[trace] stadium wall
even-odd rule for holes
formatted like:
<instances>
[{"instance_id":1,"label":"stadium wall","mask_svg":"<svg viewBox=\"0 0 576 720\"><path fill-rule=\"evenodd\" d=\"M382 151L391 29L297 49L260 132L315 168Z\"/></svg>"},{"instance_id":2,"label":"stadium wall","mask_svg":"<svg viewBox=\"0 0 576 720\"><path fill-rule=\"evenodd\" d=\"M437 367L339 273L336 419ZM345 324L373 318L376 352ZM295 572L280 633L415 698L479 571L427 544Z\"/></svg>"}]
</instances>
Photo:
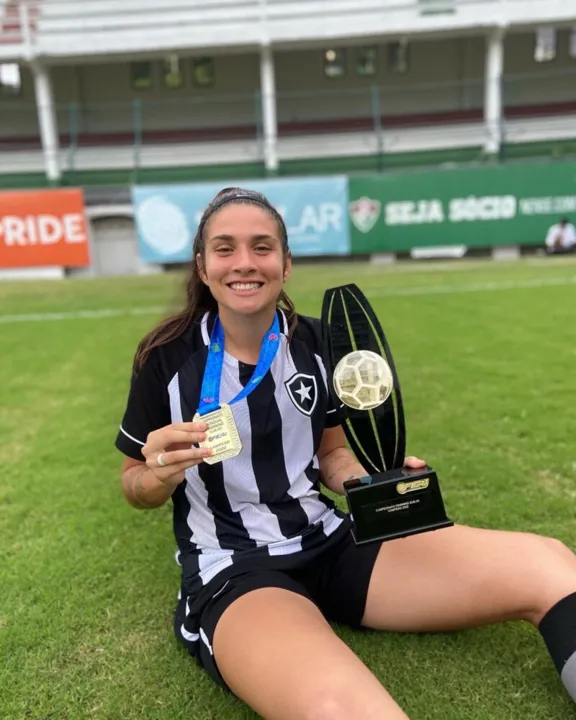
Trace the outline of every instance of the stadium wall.
<instances>
[{"instance_id":1,"label":"stadium wall","mask_svg":"<svg viewBox=\"0 0 576 720\"><path fill-rule=\"evenodd\" d=\"M292 251L296 258L392 257L398 254L462 255L471 250L493 250L542 246L548 227L564 215L576 215L576 162L375 175L259 180L244 184L265 193L284 216L289 232ZM190 261L193 236L201 213L223 183L131 187L130 201L120 205L93 205L82 208L79 189L0 193L0 269L13 273L15 267L29 274L35 268L64 267L69 274L111 275L158 272Z\"/></svg>"}]
</instances>

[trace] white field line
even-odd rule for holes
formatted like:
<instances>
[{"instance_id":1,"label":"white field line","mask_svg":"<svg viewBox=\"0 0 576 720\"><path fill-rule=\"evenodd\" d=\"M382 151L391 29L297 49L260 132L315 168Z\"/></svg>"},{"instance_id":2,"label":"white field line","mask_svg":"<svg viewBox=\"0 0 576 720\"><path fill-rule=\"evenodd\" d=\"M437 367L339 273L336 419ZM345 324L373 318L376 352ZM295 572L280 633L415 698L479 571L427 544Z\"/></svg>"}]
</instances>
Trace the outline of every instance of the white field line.
<instances>
[{"instance_id":1,"label":"white field line","mask_svg":"<svg viewBox=\"0 0 576 720\"><path fill-rule=\"evenodd\" d=\"M116 317L146 315L166 313L166 308L158 306L151 306L149 307L88 310L69 312L2 315L0 313L0 324L7 324L23 322L45 322L66 320L89 319L103 319Z\"/></svg>"},{"instance_id":2,"label":"white field line","mask_svg":"<svg viewBox=\"0 0 576 720\"><path fill-rule=\"evenodd\" d=\"M549 269L562 267L569 273L576 265L576 255L547 256L543 255L495 261L487 258L466 258L455 260L446 260L434 259L423 262L411 260L399 260L395 263L383 264L373 262L357 263L362 269L362 273L368 276L378 275L401 274L413 275L440 272L452 272L456 273L472 270L480 271L492 269L504 270L508 268L520 268L524 267ZM316 269L314 265L299 265L298 270L315 273ZM335 262L333 267L350 269L351 264Z\"/></svg>"},{"instance_id":3,"label":"white field line","mask_svg":"<svg viewBox=\"0 0 576 720\"><path fill-rule=\"evenodd\" d=\"M391 288L373 288L365 291L366 297L385 297L486 292L527 288L537 288L576 285L576 275L566 277L544 278L536 278L518 281L499 281L484 283L428 285L419 285ZM7 324L25 322L45 322L67 320L100 319L128 316L136 316L162 314L166 313L166 307L156 306L145 306L137 308L124 308L88 310L70 312L0 315L0 324Z\"/></svg>"},{"instance_id":4,"label":"white field line","mask_svg":"<svg viewBox=\"0 0 576 720\"><path fill-rule=\"evenodd\" d=\"M429 285L393 288L373 288L365 291L365 295L371 297L385 297L415 295L454 294L473 292L488 292L502 290L529 288L537 288L555 286L566 286L576 284L576 275L566 277L544 278L536 278L519 281L497 281L485 283L453 284Z\"/></svg>"}]
</instances>

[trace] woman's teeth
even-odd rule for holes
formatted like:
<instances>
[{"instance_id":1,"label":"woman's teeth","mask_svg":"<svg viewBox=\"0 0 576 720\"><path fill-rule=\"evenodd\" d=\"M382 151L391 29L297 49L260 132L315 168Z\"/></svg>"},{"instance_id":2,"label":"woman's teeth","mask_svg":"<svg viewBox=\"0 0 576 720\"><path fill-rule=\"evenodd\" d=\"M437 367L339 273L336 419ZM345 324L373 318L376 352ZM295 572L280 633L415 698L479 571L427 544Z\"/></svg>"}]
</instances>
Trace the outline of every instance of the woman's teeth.
<instances>
[{"instance_id":1,"label":"woman's teeth","mask_svg":"<svg viewBox=\"0 0 576 720\"><path fill-rule=\"evenodd\" d=\"M230 286L233 290L238 291L246 291L258 289L261 285L261 283L232 283Z\"/></svg>"}]
</instances>

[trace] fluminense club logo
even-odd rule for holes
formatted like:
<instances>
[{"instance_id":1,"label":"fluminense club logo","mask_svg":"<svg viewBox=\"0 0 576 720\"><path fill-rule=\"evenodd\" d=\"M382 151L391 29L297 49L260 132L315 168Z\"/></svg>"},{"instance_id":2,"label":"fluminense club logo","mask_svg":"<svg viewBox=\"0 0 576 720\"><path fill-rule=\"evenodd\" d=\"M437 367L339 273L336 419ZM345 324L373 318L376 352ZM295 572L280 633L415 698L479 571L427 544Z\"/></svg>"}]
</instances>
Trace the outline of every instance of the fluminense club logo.
<instances>
[{"instance_id":1,"label":"fluminense club logo","mask_svg":"<svg viewBox=\"0 0 576 720\"><path fill-rule=\"evenodd\" d=\"M366 197L362 197L349 204L349 209L350 217L354 225L360 232L367 233L374 228L380 216L381 210L381 202L377 200Z\"/></svg>"}]
</instances>

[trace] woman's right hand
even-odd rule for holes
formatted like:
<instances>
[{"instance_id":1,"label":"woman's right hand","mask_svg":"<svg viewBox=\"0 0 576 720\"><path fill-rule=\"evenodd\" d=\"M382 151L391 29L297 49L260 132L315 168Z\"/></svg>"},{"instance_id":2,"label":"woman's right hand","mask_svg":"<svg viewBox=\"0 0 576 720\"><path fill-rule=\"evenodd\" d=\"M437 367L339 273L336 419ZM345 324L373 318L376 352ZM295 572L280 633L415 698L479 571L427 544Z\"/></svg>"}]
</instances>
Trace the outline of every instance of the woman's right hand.
<instances>
[{"instance_id":1,"label":"woman's right hand","mask_svg":"<svg viewBox=\"0 0 576 720\"><path fill-rule=\"evenodd\" d=\"M186 469L197 465L213 453L209 448L190 447L205 440L208 426L204 421L171 424L148 434L146 443L142 449L142 453L146 460L146 465L163 484L174 488L184 480Z\"/></svg>"}]
</instances>

